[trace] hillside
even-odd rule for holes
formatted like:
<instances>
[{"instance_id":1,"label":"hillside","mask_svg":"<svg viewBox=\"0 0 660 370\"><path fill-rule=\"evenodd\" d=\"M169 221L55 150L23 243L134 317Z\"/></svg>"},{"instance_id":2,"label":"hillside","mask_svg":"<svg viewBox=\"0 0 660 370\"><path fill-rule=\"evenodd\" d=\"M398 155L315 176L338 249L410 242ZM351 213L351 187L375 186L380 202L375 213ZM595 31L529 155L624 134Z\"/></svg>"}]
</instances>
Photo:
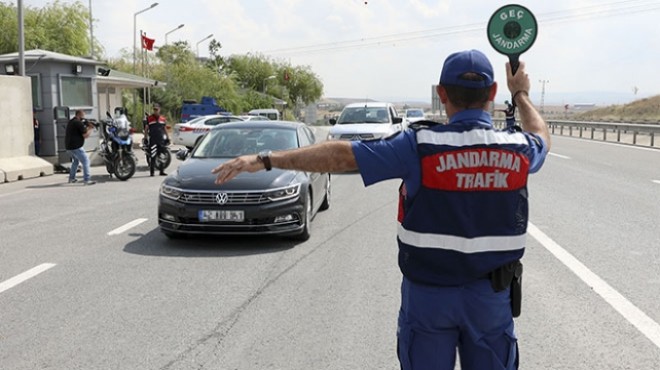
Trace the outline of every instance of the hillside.
<instances>
[{"instance_id":1,"label":"hillside","mask_svg":"<svg viewBox=\"0 0 660 370\"><path fill-rule=\"evenodd\" d=\"M660 122L660 95L634 101L628 104L622 105L611 105L606 107L594 109L583 113L577 114L573 117L580 120L606 121L627 122L650 122L655 123Z\"/></svg>"}]
</instances>

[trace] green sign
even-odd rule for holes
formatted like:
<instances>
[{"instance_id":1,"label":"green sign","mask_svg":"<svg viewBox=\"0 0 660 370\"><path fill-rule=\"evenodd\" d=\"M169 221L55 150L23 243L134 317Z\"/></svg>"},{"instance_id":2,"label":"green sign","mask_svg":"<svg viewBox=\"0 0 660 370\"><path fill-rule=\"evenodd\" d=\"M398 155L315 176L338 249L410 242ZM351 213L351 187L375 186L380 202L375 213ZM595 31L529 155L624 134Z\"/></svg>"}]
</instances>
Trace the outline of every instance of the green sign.
<instances>
[{"instance_id":1,"label":"green sign","mask_svg":"<svg viewBox=\"0 0 660 370\"><path fill-rule=\"evenodd\" d=\"M490 18L487 29L488 39L495 50L506 55L512 56L516 59L522 53L529 49L534 42L537 36L537 23L533 14L526 8L519 5L511 4L499 8Z\"/></svg>"}]
</instances>

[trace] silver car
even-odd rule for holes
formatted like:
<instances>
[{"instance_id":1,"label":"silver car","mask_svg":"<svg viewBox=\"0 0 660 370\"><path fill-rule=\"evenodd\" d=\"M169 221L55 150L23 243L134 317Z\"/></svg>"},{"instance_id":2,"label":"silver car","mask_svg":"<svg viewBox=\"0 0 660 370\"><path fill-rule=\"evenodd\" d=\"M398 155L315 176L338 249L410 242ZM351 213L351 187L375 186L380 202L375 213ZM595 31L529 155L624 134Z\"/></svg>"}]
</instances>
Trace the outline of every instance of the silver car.
<instances>
[{"instance_id":1,"label":"silver car","mask_svg":"<svg viewBox=\"0 0 660 370\"><path fill-rule=\"evenodd\" d=\"M353 103L346 106L342 112L338 119L330 119L330 124L334 125L329 131L328 140L361 140L378 139L390 136L407 128L407 119L399 117L395 108L391 103L379 102L365 102L363 103Z\"/></svg>"}]
</instances>

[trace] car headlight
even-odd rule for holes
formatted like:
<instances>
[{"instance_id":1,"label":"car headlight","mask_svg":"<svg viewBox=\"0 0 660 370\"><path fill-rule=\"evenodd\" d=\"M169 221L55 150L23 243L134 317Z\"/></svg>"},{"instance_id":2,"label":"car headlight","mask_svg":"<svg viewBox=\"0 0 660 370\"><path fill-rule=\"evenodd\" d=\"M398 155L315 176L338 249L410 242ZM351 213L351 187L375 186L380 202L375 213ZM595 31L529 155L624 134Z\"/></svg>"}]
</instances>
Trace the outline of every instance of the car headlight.
<instances>
[{"instance_id":1,"label":"car headlight","mask_svg":"<svg viewBox=\"0 0 660 370\"><path fill-rule=\"evenodd\" d=\"M174 188L174 187L163 184L160 189L160 194L165 197L175 200L179 199L182 193L180 189Z\"/></svg>"},{"instance_id":2,"label":"car headlight","mask_svg":"<svg viewBox=\"0 0 660 370\"><path fill-rule=\"evenodd\" d=\"M328 140L336 140L340 139L341 135L342 134L328 134L327 139Z\"/></svg>"},{"instance_id":3,"label":"car headlight","mask_svg":"<svg viewBox=\"0 0 660 370\"><path fill-rule=\"evenodd\" d=\"M264 192L264 197L272 201L279 201L294 198L299 196L300 192L300 184L294 184L294 185L270 191Z\"/></svg>"}]
</instances>

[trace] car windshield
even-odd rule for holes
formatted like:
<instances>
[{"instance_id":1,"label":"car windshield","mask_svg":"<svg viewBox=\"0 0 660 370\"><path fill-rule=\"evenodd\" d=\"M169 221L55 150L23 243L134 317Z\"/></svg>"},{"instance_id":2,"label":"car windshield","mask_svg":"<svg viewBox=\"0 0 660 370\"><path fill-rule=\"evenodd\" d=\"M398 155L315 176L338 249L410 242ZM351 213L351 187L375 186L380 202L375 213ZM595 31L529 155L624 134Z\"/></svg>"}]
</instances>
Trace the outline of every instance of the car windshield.
<instances>
[{"instance_id":1,"label":"car windshield","mask_svg":"<svg viewBox=\"0 0 660 370\"><path fill-rule=\"evenodd\" d=\"M295 129L279 128L224 128L210 131L202 140L195 150L192 155L193 158L211 158L234 157L247 154L255 154L264 150L284 150L298 147L298 141Z\"/></svg>"},{"instance_id":2,"label":"car windshield","mask_svg":"<svg viewBox=\"0 0 660 370\"><path fill-rule=\"evenodd\" d=\"M390 121L388 111L386 107L347 107L342 112L336 124L373 123L389 123Z\"/></svg>"},{"instance_id":3,"label":"car windshield","mask_svg":"<svg viewBox=\"0 0 660 370\"><path fill-rule=\"evenodd\" d=\"M406 113L406 117L424 117L424 114L422 110L408 110Z\"/></svg>"}]
</instances>

